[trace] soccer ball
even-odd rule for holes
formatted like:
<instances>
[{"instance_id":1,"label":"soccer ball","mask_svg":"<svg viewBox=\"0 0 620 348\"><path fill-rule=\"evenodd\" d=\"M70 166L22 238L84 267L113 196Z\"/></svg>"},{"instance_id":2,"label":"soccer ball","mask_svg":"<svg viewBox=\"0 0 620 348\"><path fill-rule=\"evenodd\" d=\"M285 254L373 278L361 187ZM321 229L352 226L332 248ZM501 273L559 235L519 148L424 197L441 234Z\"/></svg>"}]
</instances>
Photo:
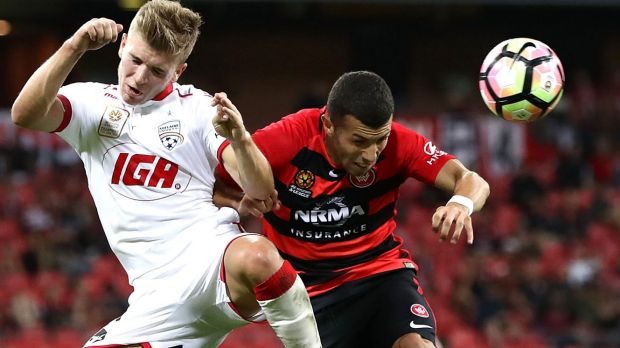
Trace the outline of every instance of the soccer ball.
<instances>
[{"instance_id":1,"label":"soccer ball","mask_svg":"<svg viewBox=\"0 0 620 348\"><path fill-rule=\"evenodd\" d=\"M553 50L545 44L537 40L526 38L514 38L503 41L492 49L485 58L480 69L479 86L483 100L488 108L497 116L509 121L524 122L530 122L541 118L549 114L558 103L563 93L564 85L564 72L562 64Z\"/></svg>"}]
</instances>

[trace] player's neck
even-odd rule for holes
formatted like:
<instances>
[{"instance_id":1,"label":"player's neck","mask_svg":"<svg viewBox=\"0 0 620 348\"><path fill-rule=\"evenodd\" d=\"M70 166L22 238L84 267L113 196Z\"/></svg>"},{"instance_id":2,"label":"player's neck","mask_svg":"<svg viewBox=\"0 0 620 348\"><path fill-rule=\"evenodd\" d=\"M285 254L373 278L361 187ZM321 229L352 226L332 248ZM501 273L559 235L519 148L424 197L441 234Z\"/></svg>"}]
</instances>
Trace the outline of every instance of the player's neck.
<instances>
[{"instance_id":1,"label":"player's neck","mask_svg":"<svg viewBox=\"0 0 620 348\"><path fill-rule=\"evenodd\" d=\"M336 148L336 144L335 144L333 139L330 137L326 135L324 138L323 144L325 148L325 151L327 155L327 159L331 165L335 167L336 168L341 168L341 165L336 151L334 151L334 148Z\"/></svg>"}]
</instances>

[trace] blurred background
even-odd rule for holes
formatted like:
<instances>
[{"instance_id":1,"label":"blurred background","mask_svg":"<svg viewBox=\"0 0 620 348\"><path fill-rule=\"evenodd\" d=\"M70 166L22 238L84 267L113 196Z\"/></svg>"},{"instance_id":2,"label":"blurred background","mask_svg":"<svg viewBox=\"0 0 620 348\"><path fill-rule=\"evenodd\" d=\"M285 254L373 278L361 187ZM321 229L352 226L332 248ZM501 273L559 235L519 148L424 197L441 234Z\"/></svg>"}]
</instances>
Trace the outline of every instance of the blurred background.
<instances>
[{"instance_id":1,"label":"blurred background","mask_svg":"<svg viewBox=\"0 0 620 348\"><path fill-rule=\"evenodd\" d=\"M422 284L438 319L438 334L445 348L620 347L620 38L617 21L620 16L619 0L446 0L408 1L216 1L184 0L183 4L202 13L206 24L181 83L192 83L209 92L226 91L242 112L249 129L254 130L302 107L322 107L332 83L345 71L367 69L381 74L392 87L397 103L396 119L430 138L487 178L493 192L483 212L474 215L476 238L473 246L441 244L430 230L430 216L448 197L410 180L402 189L398 216L400 233L421 268ZM77 155L55 135L30 132L15 128L10 121L10 105L31 73L83 23L93 17L110 17L127 26L141 0L1 0L0 13L0 347L80 347L96 330L125 311L130 290L125 274L110 251L86 185L83 168ZM514 124L496 119L485 109L478 91L478 70L487 51L506 38L525 36L539 39L553 48L563 62L566 75L566 92L556 111L535 124ZM84 56L67 82L92 81L116 83L117 43ZM231 334L223 347L281 347L267 326L252 324ZM247 230L261 229L255 220L246 220Z\"/></svg>"}]
</instances>

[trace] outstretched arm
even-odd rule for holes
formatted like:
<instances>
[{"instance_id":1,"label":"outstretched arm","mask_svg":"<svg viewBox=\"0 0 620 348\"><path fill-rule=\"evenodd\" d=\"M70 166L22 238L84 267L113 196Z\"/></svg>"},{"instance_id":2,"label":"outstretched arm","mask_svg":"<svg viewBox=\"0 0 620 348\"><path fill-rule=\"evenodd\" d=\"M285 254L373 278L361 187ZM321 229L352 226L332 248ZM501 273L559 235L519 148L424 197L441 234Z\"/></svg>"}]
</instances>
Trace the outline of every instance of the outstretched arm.
<instances>
[{"instance_id":1,"label":"outstretched arm","mask_svg":"<svg viewBox=\"0 0 620 348\"><path fill-rule=\"evenodd\" d=\"M270 199L275 189L272 171L268 161L258 148L245 128L241 115L234 104L228 99L225 93L216 93L213 99L213 105L217 107L217 113L213 120L213 124L217 133L230 141L230 145L223 150L221 155L224 167L245 193L250 198L262 201Z\"/></svg>"},{"instance_id":2,"label":"outstretched arm","mask_svg":"<svg viewBox=\"0 0 620 348\"><path fill-rule=\"evenodd\" d=\"M457 242L464 227L467 234L467 241L469 244L473 243L474 235L470 214L480 210L484 205L490 193L490 188L487 182L475 172L469 170L459 161L455 159L451 159L443 167L440 171L435 181L435 186L453 195L446 205L438 207L432 218L433 230L440 233L440 239L446 240L453 223L455 226L451 240L452 244Z\"/></svg>"},{"instance_id":3,"label":"outstretched arm","mask_svg":"<svg viewBox=\"0 0 620 348\"><path fill-rule=\"evenodd\" d=\"M91 19L79 28L48 60L35 71L21 90L12 107L12 120L16 125L26 128L43 131L53 131L61 124L64 110L61 103L56 97L60 88L64 83L67 77L83 54L88 50L95 50L117 40L119 34L123 29L122 25L105 18Z\"/></svg>"}]
</instances>

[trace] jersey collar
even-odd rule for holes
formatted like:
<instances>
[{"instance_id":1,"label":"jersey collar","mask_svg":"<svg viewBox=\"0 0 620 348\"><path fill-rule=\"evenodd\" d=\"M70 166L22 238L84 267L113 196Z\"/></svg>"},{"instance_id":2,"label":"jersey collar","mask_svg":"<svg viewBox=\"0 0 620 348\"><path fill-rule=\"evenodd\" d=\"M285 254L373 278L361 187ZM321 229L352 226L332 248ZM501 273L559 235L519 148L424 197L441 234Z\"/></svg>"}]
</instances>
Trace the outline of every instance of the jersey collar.
<instances>
[{"instance_id":1,"label":"jersey collar","mask_svg":"<svg viewBox=\"0 0 620 348\"><path fill-rule=\"evenodd\" d=\"M173 84L171 83L169 83L165 88L164 90L159 93L159 94L152 98L153 101L160 101L167 97L173 90Z\"/></svg>"}]
</instances>

